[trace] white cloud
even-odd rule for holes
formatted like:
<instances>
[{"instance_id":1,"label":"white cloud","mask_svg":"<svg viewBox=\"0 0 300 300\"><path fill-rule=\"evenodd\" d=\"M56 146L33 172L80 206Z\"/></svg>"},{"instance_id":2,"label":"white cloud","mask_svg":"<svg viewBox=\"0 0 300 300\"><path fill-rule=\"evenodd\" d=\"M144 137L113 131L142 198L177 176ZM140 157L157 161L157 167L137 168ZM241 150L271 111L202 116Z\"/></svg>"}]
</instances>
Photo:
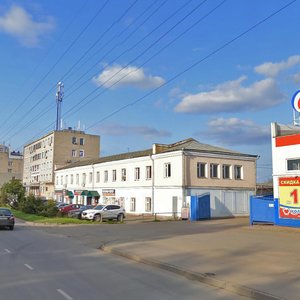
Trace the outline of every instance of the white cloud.
<instances>
[{"instance_id":1,"label":"white cloud","mask_svg":"<svg viewBox=\"0 0 300 300\"><path fill-rule=\"evenodd\" d=\"M168 131L162 130L157 130L157 129L146 126L131 126L115 124L107 124L109 125L101 126L100 130L101 134L106 134L112 136L140 135L146 137L144 138L157 137L170 137L171 135L172 134Z\"/></svg>"},{"instance_id":2,"label":"white cloud","mask_svg":"<svg viewBox=\"0 0 300 300\"><path fill-rule=\"evenodd\" d=\"M126 86L132 86L144 89L155 88L160 86L166 82L163 78L157 76L145 75L143 68L138 68L134 66L128 66L124 68L120 65L108 66L102 73L101 73L96 77L93 78L93 82L100 87L102 85L107 88L114 88Z\"/></svg>"},{"instance_id":3,"label":"white cloud","mask_svg":"<svg viewBox=\"0 0 300 300\"><path fill-rule=\"evenodd\" d=\"M246 77L242 77L236 80L227 82L216 86L214 90L195 94L189 94L183 97L180 103L175 108L175 112L192 113L196 114L217 113L224 112L229 113L247 111L257 111L272 107L284 101L285 97L280 91L275 81L270 78L258 81L249 86L242 86L242 82L246 80Z\"/></svg>"},{"instance_id":4,"label":"white cloud","mask_svg":"<svg viewBox=\"0 0 300 300\"><path fill-rule=\"evenodd\" d=\"M271 137L270 126L264 126L256 124L250 120L244 120L236 118L217 118L209 121L207 130L199 131L195 133L196 136L208 138L215 140L219 143L225 145L229 146L236 145L257 145L266 144L270 143Z\"/></svg>"},{"instance_id":5,"label":"white cloud","mask_svg":"<svg viewBox=\"0 0 300 300\"><path fill-rule=\"evenodd\" d=\"M295 84L299 85L300 83L300 73L297 73L291 76L291 77Z\"/></svg>"},{"instance_id":6,"label":"white cloud","mask_svg":"<svg viewBox=\"0 0 300 300\"><path fill-rule=\"evenodd\" d=\"M27 47L35 47L39 45L40 39L45 33L50 31L54 29L54 23L53 18L48 17L46 21L42 22L38 22L33 20L33 18L26 10L19 6L13 5L10 9L6 14L0 17L0 31L4 32L17 38L21 44Z\"/></svg>"},{"instance_id":7,"label":"white cloud","mask_svg":"<svg viewBox=\"0 0 300 300\"><path fill-rule=\"evenodd\" d=\"M270 62L264 63L256 67L255 66L255 71L260 74L262 74L269 77L274 77L278 75L281 71L289 69L296 65L300 63L300 55L296 55L294 56L290 56L286 61L282 61L277 63L274 63Z\"/></svg>"}]
</instances>

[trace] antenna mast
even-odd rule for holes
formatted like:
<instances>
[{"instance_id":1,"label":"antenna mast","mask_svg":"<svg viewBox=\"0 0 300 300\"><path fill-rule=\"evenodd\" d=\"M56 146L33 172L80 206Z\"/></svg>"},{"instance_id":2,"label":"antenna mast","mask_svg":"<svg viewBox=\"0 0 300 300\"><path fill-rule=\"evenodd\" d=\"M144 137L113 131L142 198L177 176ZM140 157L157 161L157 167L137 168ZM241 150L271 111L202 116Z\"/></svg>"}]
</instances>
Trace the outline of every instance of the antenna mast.
<instances>
[{"instance_id":1,"label":"antenna mast","mask_svg":"<svg viewBox=\"0 0 300 300\"><path fill-rule=\"evenodd\" d=\"M62 82L58 82L57 87L56 97L57 109L56 127L56 131L62 130L61 129L61 104L63 99L64 93L64 86Z\"/></svg>"}]
</instances>

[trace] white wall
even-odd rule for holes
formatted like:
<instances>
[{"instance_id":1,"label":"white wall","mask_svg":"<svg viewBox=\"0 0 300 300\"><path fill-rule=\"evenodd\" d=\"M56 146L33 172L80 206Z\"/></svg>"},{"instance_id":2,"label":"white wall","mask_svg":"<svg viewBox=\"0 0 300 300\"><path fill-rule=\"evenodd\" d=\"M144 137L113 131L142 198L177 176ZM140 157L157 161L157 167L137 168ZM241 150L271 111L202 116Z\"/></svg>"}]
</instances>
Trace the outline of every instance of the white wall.
<instances>
[{"instance_id":1,"label":"white wall","mask_svg":"<svg viewBox=\"0 0 300 300\"><path fill-rule=\"evenodd\" d=\"M272 155L273 177L273 183L274 197L278 199L278 178L281 177L300 176L300 171L298 170L294 170L288 171L287 168L287 160L290 159L300 159L300 145L292 145L286 146L276 147L275 142L275 138L272 138Z\"/></svg>"}]
</instances>

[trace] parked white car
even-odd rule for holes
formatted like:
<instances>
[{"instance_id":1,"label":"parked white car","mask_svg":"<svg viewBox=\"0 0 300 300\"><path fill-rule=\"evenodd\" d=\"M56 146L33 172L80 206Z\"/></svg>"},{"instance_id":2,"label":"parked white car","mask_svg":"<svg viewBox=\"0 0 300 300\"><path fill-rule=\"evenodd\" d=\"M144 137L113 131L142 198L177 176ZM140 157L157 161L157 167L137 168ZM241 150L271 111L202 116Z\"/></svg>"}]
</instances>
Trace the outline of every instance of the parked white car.
<instances>
[{"instance_id":1,"label":"parked white car","mask_svg":"<svg viewBox=\"0 0 300 300\"><path fill-rule=\"evenodd\" d=\"M81 215L82 220L83 219L92 220L100 222L102 222L104 219L109 220L115 219L121 222L122 222L125 217L125 209L121 207L118 205L97 205L92 209L84 210Z\"/></svg>"}]
</instances>

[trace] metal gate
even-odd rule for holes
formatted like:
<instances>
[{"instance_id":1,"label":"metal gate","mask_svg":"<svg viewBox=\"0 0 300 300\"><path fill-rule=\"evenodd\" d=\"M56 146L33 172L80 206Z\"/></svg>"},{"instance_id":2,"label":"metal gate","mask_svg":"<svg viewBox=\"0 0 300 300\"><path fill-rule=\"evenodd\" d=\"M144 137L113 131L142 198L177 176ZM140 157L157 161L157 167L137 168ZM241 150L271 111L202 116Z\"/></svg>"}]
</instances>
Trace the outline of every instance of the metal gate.
<instances>
[{"instance_id":1,"label":"metal gate","mask_svg":"<svg viewBox=\"0 0 300 300\"><path fill-rule=\"evenodd\" d=\"M251 225L255 223L261 222L262 223L269 223L274 224L275 222L275 214L274 199L273 197L251 196L250 199L250 223Z\"/></svg>"},{"instance_id":2,"label":"metal gate","mask_svg":"<svg viewBox=\"0 0 300 300\"><path fill-rule=\"evenodd\" d=\"M208 193L200 196L191 196L190 213L190 217L191 221L195 221L203 219L209 219L210 217L210 194Z\"/></svg>"}]
</instances>

